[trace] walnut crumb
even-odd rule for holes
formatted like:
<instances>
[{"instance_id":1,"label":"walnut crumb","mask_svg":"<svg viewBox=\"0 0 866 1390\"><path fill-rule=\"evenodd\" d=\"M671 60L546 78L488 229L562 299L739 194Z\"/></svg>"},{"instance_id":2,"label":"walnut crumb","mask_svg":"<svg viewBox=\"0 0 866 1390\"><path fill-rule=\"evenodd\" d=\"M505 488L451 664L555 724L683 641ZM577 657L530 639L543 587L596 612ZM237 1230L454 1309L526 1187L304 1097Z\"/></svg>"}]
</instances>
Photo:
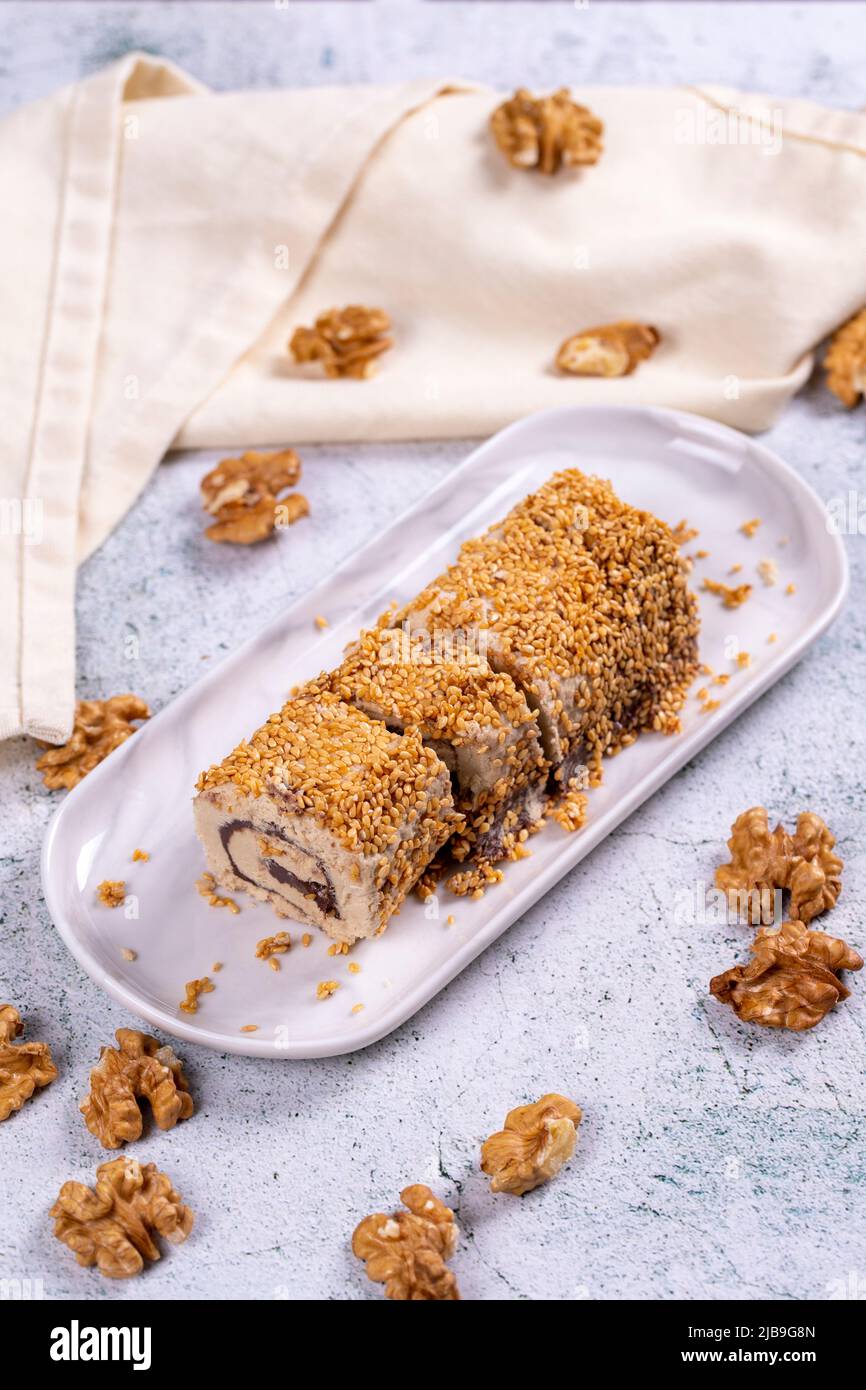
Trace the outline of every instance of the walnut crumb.
<instances>
[{"instance_id":1,"label":"walnut crumb","mask_svg":"<svg viewBox=\"0 0 866 1390\"><path fill-rule=\"evenodd\" d=\"M333 980L321 981L317 986L316 991L316 995L317 999L322 1000L327 999L337 991L340 987L338 982Z\"/></svg>"},{"instance_id":2,"label":"walnut crumb","mask_svg":"<svg viewBox=\"0 0 866 1390\"><path fill-rule=\"evenodd\" d=\"M349 954L349 944L346 942L333 942L327 949L328 956L346 955Z\"/></svg>"},{"instance_id":3,"label":"walnut crumb","mask_svg":"<svg viewBox=\"0 0 866 1390\"><path fill-rule=\"evenodd\" d=\"M756 568L758 575L766 586L771 587L777 583L779 574L778 567L775 561L771 558L761 559Z\"/></svg>"},{"instance_id":4,"label":"walnut crumb","mask_svg":"<svg viewBox=\"0 0 866 1390\"><path fill-rule=\"evenodd\" d=\"M138 848L134 850L132 857L132 862L148 862L150 858L149 853L141 849Z\"/></svg>"},{"instance_id":5,"label":"walnut crumb","mask_svg":"<svg viewBox=\"0 0 866 1390\"><path fill-rule=\"evenodd\" d=\"M13 1113L19 1111L36 1090L49 1085L58 1075L48 1044L40 1042L17 1042L25 1029L19 1013L12 1004L0 1004L0 1122L5 1121Z\"/></svg>"},{"instance_id":6,"label":"walnut crumb","mask_svg":"<svg viewBox=\"0 0 866 1390\"><path fill-rule=\"evenodd\" d=\"M48 750L37 760L36 769L42 773L45 786L51 790L73 788L117 747L138 730L133 725L150 718L150 710L145 702L131 693L100 700L79 701L76 707L72 734L66 744L56 747L40 740L37 746Z\"/></svg>"},{"instance_id":7,"label":"walnut crumb","mask_svg":"<svg viewBox=\"0 0 866 1390\"><path fill-rule=\"evenodd\" d=\"M327 377L367 379L376 371L376 359L393 346L393 338L389 337L391 322L387 313L381 309L355 305L350 305L342 309L331 309L319 315L312 328L296 327L288 346L292 356L298 364L320 362Z\"/></svg>"},{"instance_id":8,"label":"walnut crumb","mask_svg":"<svg viewBox=\"0 0 866 1390\"><path fill-rule=\"evenodd\" d=\"M127 947L122 947L120 953L123 959L128 962L133 962L138 958L137 953L134 949Z\"/></svg>"},{"instance_id":9,"label":"walnut crumb","mask_svg":"<svg viewBox=\"0 0 866 1390\"><path fill-rule=\"evenodd\" d=\"M104 880L96 887L97 898L101 905L110 908L116 908L122 905L125 899L126 891L125 881L121 880L114 881L110 880Z\"/></svg>"},{"instance_id":10,"label":"walnut crumb","mask_svg":"<svg viewBox=\"0 0 866 1390\"><path fill-rule=\"evenodd\" d=\"M171 1130L178 1121L191 1117L194 1108L182 1064L169 1045L161 1045L155 1037L136 1030L122 1028L115 1031L116 1046L101 1047L99 1063L91 1070L89 1093L80 1107L88 1129L97 1137L104 1148L116 1149L126 1142L140 1139L143 1127L140 1099L148 1100L157 1127L162 1130Z\"/></svg>"},{"instance_id":11,"label":"walnut crumb","mask_svg":"<svg viewBox=\"0 0 866 1390\"><path fill-rule=\"evenodd\" d=\"M352 1239L352 1252L365 1263L367 1276L371 1281L384 1284L386 1298L399 1301L458 1301L460 1297L455 1276L445 1264L456 1248L458 1230L453 1211L436 1198L426 1185L414 1184L401 1191L400 1198L407 1210L389 1214L375 1213L365 1218L355 1229Z\"/></svg>"},{"instance_id":12,"label":"walnut crumb","mask_svg":"<svg viewBox=\"0 0 866 1390\"><path fill-rule=\"evenodd\" d=\"M800 920L788 920L777 930L761 927L752 944L753 960L747 965L734 967L713 978L710 984L710 992L723 1003L729 1003L741 1021L800 1031L814 1027L836 1003L848 997L850 992L840 981L837 971L862 969L863 958L841 939L810 929Z\"/></svg>"},{"instance_id":13,"label":"walnut crumb","mask_svg":"<svg viewBox=\"0 0 866 1390\"><path fill-rule=\"evenodd\" d=\"M156 1261L161 1256L154 1236L159 1235L174 1244L182 1243L190 1233L194 1215L183 1203L167 1176L152 1163L142 1165L127 1156L121 1156L99 1166L93 1189L78 1181L65 1182L50 1213L54 1221L54 1235L72 1250L79 1264L85 1267L96 1265L102 1275L109 1278L127 1278L140 1274L147 1260Z\"/></svg>"},{"instance_id":14,"label":"walnut crumb","mask_svg":"<svg viewBox=\"0 0 866 1390\"><path fill-rule=\"evenodd\" d=\"M506 1117L504 1128L487 1139L482 1146L482 1170L492 1178L491 1191L522 1195L555 1176L574 1151L577 1127L582 1119L582 1110L570 1100L556 1093L548 1093L537 1102L513 1109Z\"/></svg>"},{"instance_id":15,"label":"walnut crumb","mask_svg":"<svg viewBox=\"0 0 866 1390\"><path fill-rule=\"evenodd\" d=\"M753 538L762 523L760 518L754 518L743 523L739 528L740 532L748 538Z\"/></svg>"},{"instance_id":16,"label":"walnut crumb","mask_svg":"<svg viewBox=\"0 0 866 1390\"><path fill-rule=\"evenodd\" d=\"M744 565L737 563L732 565L728 573L732 576L742 571Z\"/></svg>"},{"instance_id":17,"label":"walnut crumb","mask_svg":"<svg viewBox=\"0 0 866 1390\"><path fill-rule=\"evenodd\" d=\"M562 88L545 97L536 97L526 88L518 88L514 95L495 109L490 119L490 127L497 146L512 166L521 169L536 169L544 175L554 175L562 168L596 164L602 153L603 123L587 108L574 102L567 88Z\"/></svg>"},{"instance_id":18,"label":"walnut crumb","mask_svg":"<svg viewBox=\"0 0 866 1390\"><path fill-rule=\"evenodd\" d=\"M208 977L190 981L185 984L185 997L179 1006L181 1011L192 1014L198 1012L198 999L201 994L213 992L215 987Z\"/></svg>"},{"instance_id":19,"label":"walnut crumb","mask_svg":"<svg viewBox=\"0 0 866 1390\"><path fill-rule=\"evenodd\" d=\"M219 961L215 961L211 967L211 973L217 973L223 969L223 963Z\"/></svg>"}]
</instances>

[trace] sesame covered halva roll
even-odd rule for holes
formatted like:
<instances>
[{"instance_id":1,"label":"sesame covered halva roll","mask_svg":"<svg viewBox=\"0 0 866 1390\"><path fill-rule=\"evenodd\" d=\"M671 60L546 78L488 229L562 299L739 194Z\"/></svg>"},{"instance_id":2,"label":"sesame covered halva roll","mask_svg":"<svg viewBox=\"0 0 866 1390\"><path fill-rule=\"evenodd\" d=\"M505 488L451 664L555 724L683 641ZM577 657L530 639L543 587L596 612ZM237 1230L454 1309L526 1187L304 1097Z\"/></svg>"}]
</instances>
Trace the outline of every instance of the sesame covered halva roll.
<instances>
[{"instance_id":1,"label":"sesame covered halva roll","mask_svg":"<svg viewBox=\"0 0 866 1390\"><path fill-rule=\"evenodd\" d=\"M194 807L197 832L204 846L210 871L222 886L269 902L278 914L319 926L336 941L348 943L380 933L423 871L460 822L454 810L448 769L414 729L399 733L314 684L304 688L233 753L199 777Z\"/></svg>"},{"instance_id":2,"label":"sesame covered halva roll","mask_svg":"<svg viewBox=\"0 0 866 1390\"><path fill-rule=\"evenodd\" d=\"M547 765L540 742L537 724L524 696L506 673L493 671L484 658L463 643L429 643L425 635L400 628L366 630L328 681L335 694L400 732L413 727L450 770L457 810L465 816L466 827L452 839L449 849L455 859L476 858L491 862L507 857L517 843L536 827L543 811Z\"/></svg>"},{"instance_id":3,"label":"sesame covered halva roll","mask_svg":"<svg viewBox=\"0 0 866 1390\"><path fill-rule=\"evenodd\" d=\"M556 784L569 787L589 769L598 778L602 756L618 751L644 730L675 731L677 713L696 668L697 606L686 585L685 570L669 529L658 520L619 501L609 484L573 470L557 475L481 537L464 543L456 562L390 621L429 632L434 639L444 631L458 631L473 638L494 669L509 673L536 713Z\"/></svg>"}]
</instances>

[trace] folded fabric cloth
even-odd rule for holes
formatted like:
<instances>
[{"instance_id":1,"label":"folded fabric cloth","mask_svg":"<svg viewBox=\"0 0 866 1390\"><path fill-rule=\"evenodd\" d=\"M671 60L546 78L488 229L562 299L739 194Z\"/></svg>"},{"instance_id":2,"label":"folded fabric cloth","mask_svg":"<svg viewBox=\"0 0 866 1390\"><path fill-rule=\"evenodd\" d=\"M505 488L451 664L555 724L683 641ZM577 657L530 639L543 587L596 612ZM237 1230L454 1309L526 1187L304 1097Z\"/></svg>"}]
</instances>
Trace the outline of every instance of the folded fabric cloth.
<instances>
[{"instance_id":1,"label":"folded fabric cloth","mask_svg":"<svg viewBox=\"0 0 866 1390\"><path fill-rule=\"evenodd\" d=\"M487 119L501 97L486 89L431 80L393 86L214 95L167 63L136 54L0 123L0 178L7 191L0 236L0 405L4 426L0 480L4 529L0 549L0 738L24 731L59 743L70 733L74 699L74 565L105 539L172 444L225 446L484 434L533 409L581 402L656 403L694 410L749 430L765 428L808 375L814 346L866 300L866 116L718 89L581 90L574 95L605 122L605 150L598 165L550 177L510 167L490 137ZM294 328L348 302L373 305L391 314L395 344L371 381L334 380L291 361L285 345ZM660 331L662 343L633 375L609 381L563 376L552 367L559 343L582 328L621 319L639 319Z\"/></svg>"}]
</instances>

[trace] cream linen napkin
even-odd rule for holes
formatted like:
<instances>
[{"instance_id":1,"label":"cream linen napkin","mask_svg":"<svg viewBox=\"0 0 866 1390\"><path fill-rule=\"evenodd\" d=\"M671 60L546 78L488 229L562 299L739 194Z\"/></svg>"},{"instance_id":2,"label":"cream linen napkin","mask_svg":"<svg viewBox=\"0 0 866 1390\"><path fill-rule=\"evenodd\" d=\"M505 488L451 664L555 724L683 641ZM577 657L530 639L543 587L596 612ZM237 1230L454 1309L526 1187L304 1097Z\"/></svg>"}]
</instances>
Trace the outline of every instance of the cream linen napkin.
<instances>
[{"instance_id":1,"label":"cream linen napkin","mask_svg":"<svg viewBox=\"0 0 866 1390\"><path fill-rule=\"evenodd\" d=\"M69 734L74 696L74 570L114 527L168 447L482 434L536 408L591 401L664 404L697 411L746 429L764 429L809 374L813 346L866 300L866 116L723 90L583 90L575 93L606 122L605 152L598 166L548 180L509 168L488 137L487 117L499 98L491 91L434 81L375 88L213 95L165 62L133 54L107 70L15 115L0 125L0 176L8 189L0 232L0 403L3 419L0 558L0 738L24 731L59 742ZM329 381L291 365L284 346L292 328L333 304L378 304L393 315L397 345L372 381ZM559 377L550 366L560 340L583 326L634 317L658 326L664 343L634 376L609 382Z\"/></svg>"}]
</instances>

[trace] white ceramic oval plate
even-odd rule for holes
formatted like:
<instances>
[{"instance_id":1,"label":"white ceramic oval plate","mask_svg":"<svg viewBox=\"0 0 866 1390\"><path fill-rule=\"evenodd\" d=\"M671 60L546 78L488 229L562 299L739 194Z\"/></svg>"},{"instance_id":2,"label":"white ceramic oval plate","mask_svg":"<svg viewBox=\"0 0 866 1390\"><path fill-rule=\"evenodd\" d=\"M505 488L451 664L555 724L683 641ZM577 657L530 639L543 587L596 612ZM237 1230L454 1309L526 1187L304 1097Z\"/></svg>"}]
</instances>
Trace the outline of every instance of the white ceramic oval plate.
<instances>
[{"instance_id":1,"label":"white ceramic oval plate","mask_svg":"<svg viewBox=\"0 0 866 1390\"><path fill-rule=\"evenodd\" d=\"M272 1057L307 1058L347 1053L381 1038L417 1011L636 808L791 667L840 611L848 585L842 542L827 529L823 504L794 471L747 436L697 417L659 409L576 407L541 413L507 428L479 448L418 505L321 585L160 712L66 797L51 823L43 853L43 884L49 910L68 947L91 977L134 1014L172 1035L225 1051ZM329 957L322 933L304 950L298 929L241 894L239 915L209 906L194 886L205 865L193 830L191 799L196 777L279 707L291 686L338 662L345 644L394 600L405 601L452 560L462 540L478 533L557 470L570 465L608 477L622 498L675 524L683 517L700 532L683 550L705 549L712 558L695 564L694 587L705 577L755 585L747 603L733 612L708 593L701 594L701 659L718 671L732 671L729 684L710 688L721 707L708 715L690 698L679 736L647 735L607 765L603 785L591 793L586 826L570 835L552 823L531 840L531 857L506 866L504 881L476 902L441 892L436 920L412 897L381 938L354 946L349 957ZM257 940L288 926L296 943L275 972L253 954ZM139 917L97 905L95 886L103 879L125 879ZM195 1016L179 1012L185 982L210 973L214 961L225 963ZM781 576L774 587L764 587L754 568L765 555L775 559ZM732 633L753 658L748 669L739 669L724 646ZM325 1002L316 999L316 984L334 978L342 987ZM748 540L738 529L753 516L765 519L756 537ZM130 863L136 847L149 851L149 863ZM313 618L321 612L331 625L318 635ZM736 580L726 576L735 561L745 568ZM134 963L122 959L125 945L138 951Z\"/></svg>"}]
</instances>

